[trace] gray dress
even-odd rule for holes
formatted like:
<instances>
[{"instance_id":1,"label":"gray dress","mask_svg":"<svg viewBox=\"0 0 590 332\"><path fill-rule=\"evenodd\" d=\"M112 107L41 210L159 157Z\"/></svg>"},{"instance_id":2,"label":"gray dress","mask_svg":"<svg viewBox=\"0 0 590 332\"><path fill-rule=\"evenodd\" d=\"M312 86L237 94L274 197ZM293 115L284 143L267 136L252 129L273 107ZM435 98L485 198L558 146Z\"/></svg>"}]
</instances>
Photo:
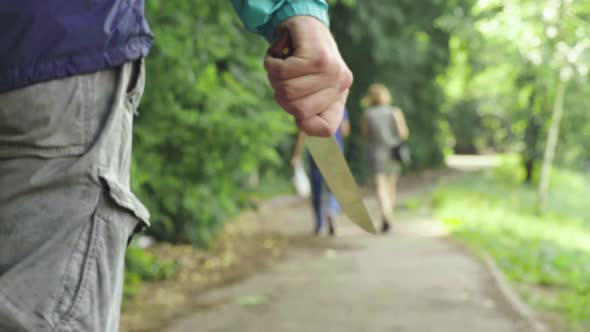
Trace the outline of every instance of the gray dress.
<instances>
[{"instance_id":1,"label":"gray dress","mask_svg":"<svg viewBox=\"0 0 590 332\"><path fill-rule=\"evenodd\" d=\"M393 108L390 106L376 106L368 109L364 112L364 117L367 127L367 137L369 152L369 158L373 172L376 174L398 174L401 167L400 163L393 159L391 155L391 148L399 144L401 140L395 121L393 114Z\"/></svg>"}]
</instances>

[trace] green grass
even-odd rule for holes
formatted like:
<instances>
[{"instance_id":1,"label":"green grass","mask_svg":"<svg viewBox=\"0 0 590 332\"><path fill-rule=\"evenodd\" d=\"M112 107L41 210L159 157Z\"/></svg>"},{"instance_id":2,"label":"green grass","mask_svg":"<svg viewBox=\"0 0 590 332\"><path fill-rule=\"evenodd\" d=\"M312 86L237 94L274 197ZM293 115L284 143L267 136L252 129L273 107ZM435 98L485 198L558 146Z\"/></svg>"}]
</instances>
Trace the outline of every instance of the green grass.
<instances>
[{"instance_id":1,"label":"green grass","mask_svg":"<svg viewBox=\"0 0 590 332\"><path fill-rule=\"evenodd\" d=\"M142 281L154 281L167 279L173 276L176 272L177 268L177 264L172 261L160 260L148 252L136 246L132 243L128 248L126 253L125 264L124 299L132 296L137 292Z\"/></svg>"},{"instance_id":2,"label":"green grass","mask_svg":"<svg viewBox=\"0 0 590 332\"><path fill-rule=\"evenodd\" d=\"M410 198L409 198L402 203L402 207L407 210L412 211L416 211L420 209L422 207L422 203L418 197L412 197Z\"/></svg>"},{"instance_id":3,"label":"green grass","mask_svg":"<svg viewBox=\"0 0 590 332\"><path fill-rule=\"evenodd\" d=\"M478 250L483 250L491 254L509 279L517 284L529 302L537 309L560 313L567 321L567 331L590 331L590 178L577 173L558 169L553 170L550 198L543 214L539 214L536 205L536 186L521 185L522 174L515 158L508 158L499 169L466 175L441 186L433 195L432 202L437 215L457 238Z\"/></svg>"}]
</instances>

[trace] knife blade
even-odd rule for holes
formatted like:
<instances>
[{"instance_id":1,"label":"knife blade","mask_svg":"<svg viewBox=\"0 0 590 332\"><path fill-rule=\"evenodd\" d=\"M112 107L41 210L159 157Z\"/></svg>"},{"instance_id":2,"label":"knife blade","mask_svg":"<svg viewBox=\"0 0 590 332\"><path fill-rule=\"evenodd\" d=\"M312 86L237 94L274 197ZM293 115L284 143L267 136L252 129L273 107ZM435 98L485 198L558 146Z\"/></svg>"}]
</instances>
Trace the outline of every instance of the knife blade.
<instances>
[{"instance_id":1,"label":"knife blade","mask_svg":"<svg viewBox=\"0 0 590 332\"><path fill-rule=\"evenodd\" d=\"M304 142L306 147L312 156L329 188L339 202L344 213L357 225L362 229L369 233L376 234L376 230L372 222L361 193L356 182L336 141L335 137L314 137L306 135ZM283 27L278 33L274 43L269 50L269 54L274 57L285 59L292 54L291 39L289 31Z\"/></svg>"},{"instance_id":2,"label":"knife blade","mask_svg":"<svg viewBox=\"0 0 590 332\"><path fill-rule=\"evenodd\" d=\"M305 136L305 145L319 169L330 190L334 195L340 204L343 211L350 219L354 223L367 232L374 234L377 233L364 203L362 195L341 151L334 137L319 137Z\"/></svg>"}]
</instances>

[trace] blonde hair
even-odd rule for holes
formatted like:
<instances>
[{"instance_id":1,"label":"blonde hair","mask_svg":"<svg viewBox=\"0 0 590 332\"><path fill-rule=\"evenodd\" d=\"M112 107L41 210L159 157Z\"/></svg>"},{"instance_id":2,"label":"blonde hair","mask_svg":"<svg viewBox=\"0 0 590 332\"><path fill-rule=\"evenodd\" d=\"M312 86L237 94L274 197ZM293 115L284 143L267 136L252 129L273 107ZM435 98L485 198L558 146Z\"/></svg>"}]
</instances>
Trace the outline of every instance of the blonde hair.
<instances>
[{"instance_id":1,"label":"blonde hair","mask_svg":"<svg viewBox=\"0 0 590 332\"><path fill-rule=\"evenodd\" d=\"M393 99L387 87L382 84L377 83L369 86L367 94L361 101L363 107L381 106L386 105L392 105Z\"/></svg>"}]
</instances>

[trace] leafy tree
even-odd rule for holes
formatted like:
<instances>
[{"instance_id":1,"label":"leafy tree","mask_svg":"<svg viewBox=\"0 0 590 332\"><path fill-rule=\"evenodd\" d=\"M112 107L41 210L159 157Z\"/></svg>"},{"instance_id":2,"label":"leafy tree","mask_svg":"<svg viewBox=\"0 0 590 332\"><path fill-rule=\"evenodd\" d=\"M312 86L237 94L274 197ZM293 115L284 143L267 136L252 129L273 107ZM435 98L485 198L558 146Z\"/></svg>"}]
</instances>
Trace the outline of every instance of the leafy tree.
<instances>
[{"instance_id":1,"label":"leafy tree","mask_svg":"<svg viewBox=\"0 0 590 332\"><path fill-rule=\"evenodd\" d=\"M446 70L449 58L448 42L450 35L446 30L434 23L447 12L455 10L463 5L463 1L405 1L363 0L351 6L339 4L332 9L332 24L335 35L345 59L356 77L348 102L353 132L350 142L348 156L355 171L363 178L367 175L364 149L360 135L360 127L362 111L360 101L371 83L380 82L390 87L396 103L404 110L411 132L410 146L413 152L413 165L415 169L438 165L442 162L445 137L441 124L441 107L443 99L442 88L436 83L436 77Z\"/></svg>"},{"instance_id":2,"label":"leafy tree","mask_svg":"<svg viewBox=\"0 0 590 332\"><path fill-rule=\"evenodd\" d=\"M563 112L564 127L580 127L579 120L583 118L588 122L588 115L581 113L585 103L581 99L588 73L588 26L587 19L590 6L582 2L565 1L491 0L476 2L465 19L450 15L439 22L453 33L451 40L452 66L440 79L446 87L447 103L446 109L450 118L463 116L481 119L491 114L499 121L490 121L488 126L481 126L479 142L480 150L487 147L517 149L523 152L523 164L527 171L527 181L534 181L533 171L543 155L546 155L543 188L548 186L548 168L552 161L551 154L541 150L555 151L559 162L580 166L587 159L576 142L587 141L587 131L567 132L568 144L556 150L561 116ZM464 109L459 109L465 100L476 100L475 105L469 112L476 115L467 115ZM454 136L461 138L464 128L454 131ZM495 140L482 140L480 136L494 136ZM543 144L548 136L552 138L547 144Z\"/></svg>"},{"instance_id":3,"label":"leafy tree","mask_svg":"<svg viewBox=\"0 0 590 332\"><path fill-rule=\"evenodd\" d=\"M209 2L194 0L162 1L147 1L147 13L156 37L155 44L147 61L148 82L136 125L133 186L153 214L153 226L147 231L161 240L184 241L207 246L225 219L237 210L243 197L244 185L248 175L264 165L277 165L281 162L274 147L292 128L290 120L273 102L261 63L266 45L262 39L244 31L228 1Z\"/></svg>"}]
</instances>

